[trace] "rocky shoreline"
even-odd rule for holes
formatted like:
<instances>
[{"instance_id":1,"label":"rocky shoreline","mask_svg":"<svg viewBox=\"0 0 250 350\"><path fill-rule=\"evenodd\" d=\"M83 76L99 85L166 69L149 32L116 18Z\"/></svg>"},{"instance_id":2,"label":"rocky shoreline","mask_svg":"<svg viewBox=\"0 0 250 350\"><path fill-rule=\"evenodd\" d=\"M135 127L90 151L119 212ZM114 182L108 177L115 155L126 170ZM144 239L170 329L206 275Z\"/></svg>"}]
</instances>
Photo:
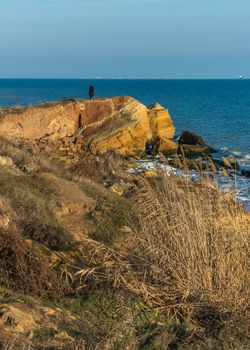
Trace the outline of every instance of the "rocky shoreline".
<instances>
[{"instance_id":1,"label":"rocky shoreline","mask_svg":"<svg viewBox=\"0 0 250 350\"><path fill-rule=\"evenodd\" d=\"M183 345L176 327L183 331L183 324L191 324L187 330L188 348L193 348L199 338L205 344L210 344L212 338L221 345L221 333L228 315L233 323L233 331L229 330L224 339L242 338L242 324L247 324L248 279L247 260L250 217L231 193L230 183L235 184L234 177L242 171L233 158L215 151L199 136L186 131L177 139L174 125L167 110L158 104L147 107L130 97L116 97L91 101L69 100L29 108L0 109L0 338L0 347L14 336L21 348L40 349L44 348L74 350L86 345L86 349L104 348L109 349L138 349L133 344L143 344L146 337L152 338L152 325L155 329L154 348L160 343L165 345L166 335L172 348ZM214 334L214 319L219 326L218 333ZM235 334L235 325L240 324L240 334Z\"/></svg>"},{"instance_id":2,"label":"rocky shoreline","mask_svg":"<svg viewBox=\"0 0 250 350\"><path fill-rule=\"evenodd\" d=\"M145 159L145 157L156 159L155 168L159 167L159 161L175 169L188 169L197 175L202 171L209 172L219 184L223 191L231 190L231 183L237 184L235 178L244 179L238 182L247 185L247 180L250 176L250 166L241 167L233 155L222 153L208 145L201 136L189 131L185 131L177 137L175 127L168 110L157 103L151 106L147 107L131 97L125 96L104 99L97 99L93 101L81 100L65 100L33 107L0 109L0 135L8 140L23 141L31 142L43 150L56 148L60 150L63 157L71 156L72 160L80 159L83 152L89 152L94 156L99 157L106 154L113 154L130 159ZM246 208L250 210L250 200L247 188L243 196ZM10 164L11 160L0 154L0 164ZM239 189L244 192L244 188Z\"/></svg>"}]
</instances>

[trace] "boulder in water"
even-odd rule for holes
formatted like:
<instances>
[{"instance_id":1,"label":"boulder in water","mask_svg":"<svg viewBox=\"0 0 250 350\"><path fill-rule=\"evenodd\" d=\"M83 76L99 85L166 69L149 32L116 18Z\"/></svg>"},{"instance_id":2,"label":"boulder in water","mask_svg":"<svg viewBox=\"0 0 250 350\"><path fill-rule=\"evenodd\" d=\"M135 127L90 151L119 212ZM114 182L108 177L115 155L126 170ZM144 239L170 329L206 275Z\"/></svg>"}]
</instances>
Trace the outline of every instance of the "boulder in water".
<instances>
[{"instance_id":1,"label":"boulder in water","mask_svg":"<svg viewBox=\"0 0 250 350\"><path fill-rule=\"evenodd\" d=\"M250 178L250 165L248 166L243 166L241 172L242 175L246 177Z\"/></svg>"},{"instance_id":2,"label":"boulder in water","mask_svg":"<svg viewBox=\"0 0 250 350\"><path fill-rule=\"evenodd\" d=\"M201 156L205 156L210 155L211 149L205 142L203 138L193 132L188 131L184 131L181 135L178 142L179 144L179 153L184 155L189 158L195 158Z\"/></svg>"},{"instance_id":3,"label":"boulder in water","mask_svg":"<svg viewBox=\"0 0 250 350\"><path fill-rule=\"evenodd\" d=\"M178 153L183 155L189 158L195 158L203 156L209 156L210 154L210 152L209 147L205 146L196 145L182 144L179 146Z\"/></svg>"},{"instance_id":4,"label":"boulder in water","mask_svg":"<svg viewBox=\"0 0 250 350\"><path fill-rule=\"evenodd\" d=\"M204 140L201 136L198 135L193 132L188 131L184 131L181 135L178 142L179 142L179 145L188 144L186 145L201 146L207 146Z\"/></svg>"}]
</instances>

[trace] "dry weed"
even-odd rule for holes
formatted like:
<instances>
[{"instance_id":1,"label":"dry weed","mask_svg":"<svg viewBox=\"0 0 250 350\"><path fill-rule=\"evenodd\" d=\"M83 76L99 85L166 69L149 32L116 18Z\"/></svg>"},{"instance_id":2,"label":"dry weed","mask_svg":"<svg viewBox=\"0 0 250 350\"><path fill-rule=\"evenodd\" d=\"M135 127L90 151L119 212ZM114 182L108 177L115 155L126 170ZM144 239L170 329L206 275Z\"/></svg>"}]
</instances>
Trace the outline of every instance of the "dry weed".
<instances>
[{"instance_id":1,"label":"dry weed","mask_svg":"<svg viewBox=\"0 0 250 350\"><path fill-rule=\"evenodd\" d=\"M41 296L52 296L57 297L63 294L65 287L63 283L59 279L54 271L50 269L45 257L28 245L23 239L18 232L7 230L0 229L0 281L3 286L18 292L31 294Z\"/></svg>"},{"instance_id":2,"label":"dry weed","mask_svg":"<svg viewBox=\"0 0 250 350\"><path fill-rule=\"evenodd\" d=\"M140 230L132 236L128 237L130 241L130 251L121 253L103 244L88 238L84 239L78 249L78 256L74 263L61 263L62 276L80 289L90 285L111 285L117 289L124 288L133 294L141 296L150 307L159 308L175 314L177 318L185 311L186 315L199 308L217 304L219 312L232 312L237 309L246 310L249 297L250 286L249 269L249 223L241 207L233 202L223 201L220 193L214 184L205 179L195 184L188 180L166 177L162 182L151 184L145 181L143 187L136 199L137 210L140 221ZM131 250L131 239L133 243Z\"/></svg>"},{"instance_id":3,"label":"dry weed","mask_svg":"<svg viewBox=\"0 0 250 350\"><path fill-rule=\"evenodd\" d=\"M148 280L165 290L180 293L185 301L194 302L210 297L233 307L246 307L250 296L249 251L250 224L240 206L233 201L229 202L223 201L222 196L214 184L205 179L195 184L189 180L172 177L164 177L162 182L154 185L144 182L144 188L137 197L138 212L141 228L137 238L140 242L138 246L138 255L145 261L144 268Z\"/></svg>"}]
</instances>

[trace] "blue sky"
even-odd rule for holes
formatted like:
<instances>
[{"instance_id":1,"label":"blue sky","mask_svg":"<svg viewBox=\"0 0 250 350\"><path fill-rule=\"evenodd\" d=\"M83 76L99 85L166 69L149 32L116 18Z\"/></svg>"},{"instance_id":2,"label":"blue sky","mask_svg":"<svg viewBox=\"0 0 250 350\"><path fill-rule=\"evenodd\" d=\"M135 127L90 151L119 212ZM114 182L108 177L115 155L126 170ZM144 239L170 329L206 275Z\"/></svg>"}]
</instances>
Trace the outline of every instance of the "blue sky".
<instances>
[{"instance_id":1,"label":"blue sky","mask_svg":"<svg viewBox=\"0 0 250 350\"><path fill-rule=\"evenodd\" d=\"M249 43L250 29L250 0L245 0L0 0L0 77L55 78L78 78L99 76L110 78L122 77L127 78L156 78L233 78L242 74L250 77L250 47Z\"/></svg>"}]
</instances>

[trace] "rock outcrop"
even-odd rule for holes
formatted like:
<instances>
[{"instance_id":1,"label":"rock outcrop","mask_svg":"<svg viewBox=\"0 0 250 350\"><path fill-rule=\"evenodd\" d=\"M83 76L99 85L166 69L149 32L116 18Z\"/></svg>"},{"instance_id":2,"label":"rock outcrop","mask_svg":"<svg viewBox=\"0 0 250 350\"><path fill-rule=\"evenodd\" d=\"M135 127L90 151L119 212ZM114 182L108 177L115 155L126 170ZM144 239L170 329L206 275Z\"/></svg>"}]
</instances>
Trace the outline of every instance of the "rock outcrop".
<instances>
[{"instance_id":1,"label":"rock outcrop","mask_svg":"<svg viewBox=\"0 0 250 350\"><path fill-rule=\"evenodd\" d=\"M175 144L171 141L175 133L175 128L168 111L158 104L148 108L136 100L127 96L102 99L96 99L92 101L84 100L67 100L56 103L50 103L35 107L4 109L0 109L0 135L11 140L20 139L53 143L59 141L67 142L73 144L84 144L94 154L101 154L112 151L120 155L136 155L145 152L145 143L158 136L162 142L164 150L170 145L171 151L176 148Z\"/></svg>"},{"instance_id":2,"label":"rock outcrop","mask_svg":"<svg viewBox=\"0 0 250 350\"><path fill-rule=\"evenodd\" d=\"M181 135L179 139L179 153L184 155L189 158L201 156L205 155L209 155L212 150L205 142L204 139L193 132L188 131L184 131Z\"/></svg>"},{"instance_id":3,"label":"rock outcrop","mask_svg":"<svg viewBox=\"0 0 250 350\"><path fill-rule=\"evenodd\" d=\"M163 107L159 104L158 103L148 107L148 111L150 127L153 135L153 137L159 136L160 138L164 140L169 139L173 139L175 133L175 129L169 113L168 110Z\"/></svg>"},{"instance_id":4,"label":"rock outcrop","mask_svg":"<svg viewBox=\"0 0 250 350\"><path fill-rule=\"evenodd\" d=\"M198 135L193 132L188 131L184 131L181 135L179 139L179 143L180 145L185 144L196 146L203 146L201 147L207 146L204 140L201 136Z\"/></svg>"}]
</instances>

